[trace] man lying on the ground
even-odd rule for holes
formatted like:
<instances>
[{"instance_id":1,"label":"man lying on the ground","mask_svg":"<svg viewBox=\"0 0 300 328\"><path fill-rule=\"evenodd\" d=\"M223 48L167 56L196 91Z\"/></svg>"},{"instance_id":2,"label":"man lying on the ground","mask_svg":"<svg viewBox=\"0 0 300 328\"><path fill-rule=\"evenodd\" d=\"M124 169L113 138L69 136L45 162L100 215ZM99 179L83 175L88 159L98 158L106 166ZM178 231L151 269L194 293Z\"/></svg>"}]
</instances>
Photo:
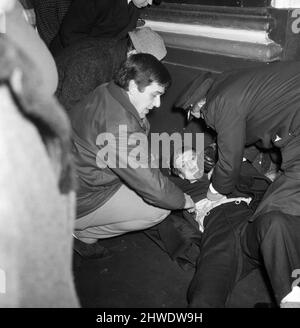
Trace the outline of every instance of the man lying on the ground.
<instances>
[{"instance_id":1,"label":"man lying on the ground","mask_svg":"<svg viewBox=\"0 0 300 328\"><path fill-rule=\"evenodd\" d=\"M280 150L282 158L281 168L282 172L270 185L254 214L249 218L249 222L243 229L239 246L244 254L243 265L243 270L238 273L237 266L232 266L233 276L239 275L248 270L253 260L264 265L267 271L278 305L295 300L300 304L300 288L294 278L294 274L300 267L300 251L298 246L300 242L300 179L299 175L300 163L300 113L299 109L300 99L300 62L281 62L255 68L225 72L214 78L207 76L204 81L198 80L199 84L192 93L188 92L188 100L184 94L177 104L177 107L190 108L192 115L203 118L208 126L217 132L218 160L211 178L211 182L206 197L211 200L218 200L231 193L235 188L243 161L244 146L256 144L266 149L275 147ZM193 305L197 306L195 299Z\"/></svg>"}]
</instances>

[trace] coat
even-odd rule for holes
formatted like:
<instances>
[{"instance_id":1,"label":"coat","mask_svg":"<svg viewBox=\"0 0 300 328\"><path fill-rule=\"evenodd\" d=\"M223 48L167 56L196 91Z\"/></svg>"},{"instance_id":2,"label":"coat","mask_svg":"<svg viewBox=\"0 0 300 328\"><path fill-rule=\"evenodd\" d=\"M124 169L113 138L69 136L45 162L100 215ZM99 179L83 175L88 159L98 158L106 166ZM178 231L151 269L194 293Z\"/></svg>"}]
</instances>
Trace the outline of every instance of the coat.
<instances>
[{"instance_id":1,"label":"coat","mask_svg":"<svg viewBox=\"0 0 300 328\"><path fill-rule=\"evenodd\" d=\"M55 59L59 77L59 83L55 95L68 112L82 99L97 87L102 84L111 80L114 74L119 67L122 61L126 60L127 50L127 41L108 38L86 38L64 49Z\"/></svg>"},{"instance_id":2,"label":"coat","mask_svg":"<svg viewBox=\"0 0 300 328\"><path fill-rule=\"evenodd\" d=\"M77 173L79 187L77 193L77 217L79 218L92 212L104 204L120 188L123 183L132 189L148 203L155 206L167 209L183 209L185 201L183 192L161 173L159 169L150 167L150 157L145 146L140 146L141 154L146 155L143 167L135 168L133 164L122 168L129 159L134 162L136 157L130 155L136 146L136 140L128 138L128 144L118 131L120 126L126 127L129 135L133 136L132 133L138 133L146 136L149 132L149 124L147 119L140 119L138 113L129 100L127 93L112 82L101 85L97 88L70 112L70 118L73 130L73 152ZM97 141L101 133L111 134L116 140L116 144L112 143L108 145L108 150L120 165L113 166L113 159L109 160L106 167L99 166L99 150L103 149L103 145ZM127 143L124 149L124 141Z\"/></svg>"},{"instance_id":3,"label":"coat","mask_svg":"<svg viewBox=\"0 0 300 328\"><path fill-rule=\"evenodd\" d=\"M121 39L127 36L127 33L136 27L137 21L141 10L135 6L131 1L128 5L128 0L88 0L73 0L66 15L65 16L60 29L59 33L57 37L60 41L63 48L67 47L87 37L102 38L104 37Z\"/></svg>"},{"instance_id":4,"label":"coat","mask_svg":"<svg viewBox=\"0 0 300 328\"><path fill-rule=\"evenodd\" d=\"M266 149L276 146L282 148L295 136L299 134L300 122L300 62L283 62L272 64L262 67L230 72L221 74L215 81L207 94L206 103L203 113L206 124L217 132L219 158L212 176L212 185L219 193L228 194L233 190L239 174L245 146L255 144Z\"/></svg>"}]
</instances>

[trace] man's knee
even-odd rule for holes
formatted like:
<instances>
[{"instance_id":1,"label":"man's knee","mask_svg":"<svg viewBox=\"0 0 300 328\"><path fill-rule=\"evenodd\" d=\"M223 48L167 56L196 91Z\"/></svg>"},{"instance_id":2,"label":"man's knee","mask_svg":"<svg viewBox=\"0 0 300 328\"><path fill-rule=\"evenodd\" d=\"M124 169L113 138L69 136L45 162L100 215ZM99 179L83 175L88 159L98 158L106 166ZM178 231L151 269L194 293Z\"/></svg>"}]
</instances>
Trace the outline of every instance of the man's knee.
<instances>
[{"instance_id":1,"label":"man's knee","mask_svg":"<svg viewBox=\"0 0 300 328\"><path fill-rule=\"evenodd\" d=\"M154 224L160 223L162 221L172 212L170 210L162 209L160 209L155 216L152 221L153 221Z\"/></svg>"},{"instance_id":2,"label":"man's knee","mask_svg":"<svg viewBox=\"0 0 300 328\"><path fill-rule=\"evenodd\" d=\"M138 220L135 223L138 228L137 230L140 230L149 228L163 221L171 212L170 210L161 209L157 209L148 219Z\"/></svg>"},{"instance_id":3,"label":"man's knee","mask_svg":"<svg viewBox=\"0 0 300 328\"><path fill-rule=\"evenodd\" d=\"M242 237L241 241L242 247L244 251L247 255L258 259L262 244L265 240L275 239L276 236L283 235L286 230L286 226L287 222L286 218L286 214L282 213L278 211L274 211L259 215L255 220L249 223Z\"/></svg>"},{"instance_id":4,"label":"man's knee","mask_svg":"<svg viewBox=\"0 0 300 328\"><path fill-rule=\"evenodd\" d=\"M288 222L287 218L287 214L277 211L274 211L261 215L253 222L255 229L262 239L265 235L267 234L265 233L281 233L286 230Z\"/></svg>"},{"instance_id":5,"label":"man's knee","mask_svg":"<svg viewBox=\"0 0 300 328\"><path fill-rule=\"evenodd\" d=\"M118 231L118 233L122 231L122 233L126 233L126 232L142 230L150 228L155 225L159 223L167 217L170 213L170 210L158 209L149 214L147 218L135 219L132 220L109 224L105 226L107 228L114 229Z\"/></svg>"}]
</instances>

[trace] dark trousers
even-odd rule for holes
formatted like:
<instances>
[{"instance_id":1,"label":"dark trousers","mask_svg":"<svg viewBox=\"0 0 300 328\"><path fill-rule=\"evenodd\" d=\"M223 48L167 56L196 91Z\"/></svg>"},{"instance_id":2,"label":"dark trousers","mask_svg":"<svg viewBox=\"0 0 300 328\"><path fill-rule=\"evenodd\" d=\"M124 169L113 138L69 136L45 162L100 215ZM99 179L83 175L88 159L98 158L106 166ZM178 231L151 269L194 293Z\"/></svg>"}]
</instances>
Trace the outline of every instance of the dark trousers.
<instances>
[{"instance_id":1,"label":"dark trousers","mask_svg":"<svg viewBox=\"0 0 300 328\"><path fill-rule=\"evenodd\" d=\"M202 238L202 242L200 248L200 255L198 259L195 273L188 290L187 298L190 307L200 308L205 307L225 307L225 303L233 288L242 265L242 253L240 245L240 231L243 230L253 212L247 205L239 204L229 203L220 206L212 211L210 215L205 218L204 223L205 229Z\"/></svg>"},{"instance_id":2,"label":"dark trousers","mask_svg":"<svg viewBox=\"0 0 300 328\"><path fill-rule=\"evenodd\" d=\"M278 212L270 212L258 217L254 222L248 222L253 212L246 206L237 206L233 204L225 204L214 211L207 219L201 247L201 254L198 260L196 271L188 291L188 297L189 307L225 307L226 301L230 295L236 282L248 274L259 265L264 265L268 274L277 303L291 291L292 285L295 280L294 270L300 269L300 247L296 247L300 244L300 217L289 215Z\"/></svg>"},{"instance_id":3,"label":"dark trousers","mask_svg":"<svg viewBox=\"0 0 300 328\"><path fill-rule=\"evenodd\" d=\"M275 298L278 304L291 291L292 285L295 281L296 274L296 270L300 270L300 217L282 213L283 212L274 211L257 217L254 222L249 222L241 236L241 245L244 255L244 262L242 275L247 274L255 264L263 263L269 278Z\"/></svg>"}]
</instances>

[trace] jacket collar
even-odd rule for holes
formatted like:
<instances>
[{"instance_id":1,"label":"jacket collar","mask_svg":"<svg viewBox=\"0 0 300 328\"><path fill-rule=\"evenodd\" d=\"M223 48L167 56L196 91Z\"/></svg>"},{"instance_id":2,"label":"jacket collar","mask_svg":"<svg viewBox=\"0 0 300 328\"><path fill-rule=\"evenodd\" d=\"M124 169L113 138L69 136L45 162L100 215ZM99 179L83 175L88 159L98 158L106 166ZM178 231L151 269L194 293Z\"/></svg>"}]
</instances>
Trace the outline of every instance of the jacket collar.
<instances>
[{"instance_id":1,"label":"jacket collar","mask_svg":"<svg viewBox=\"0 0 300 328\"><path fill-rule=\"evenodd\" d=\"M125 90L124 90L118 86L112 81L108 84L107 88L110 93L112 97L116 99L126 111L130 112L137 120L143 129L146 125L147 127L147 119L141 119L136 109L132 104L129 99L129 97Z\"/></svg>"},{"instance_id":2,"label":"jacket collar","mask_svg":"<svg viewBox=\"0 0 300 328\"><path fill-rule=\"evenodd\" d=\"M124 108L128 111L133 115L134 115L136 119L140 121L141 119L136 109L132 104L129 99L129 97L125 90L124 90L118 86L112 81L108 84L108 87L107 87L110 93L121 105Z\"/></svg>"}]
</instances>

